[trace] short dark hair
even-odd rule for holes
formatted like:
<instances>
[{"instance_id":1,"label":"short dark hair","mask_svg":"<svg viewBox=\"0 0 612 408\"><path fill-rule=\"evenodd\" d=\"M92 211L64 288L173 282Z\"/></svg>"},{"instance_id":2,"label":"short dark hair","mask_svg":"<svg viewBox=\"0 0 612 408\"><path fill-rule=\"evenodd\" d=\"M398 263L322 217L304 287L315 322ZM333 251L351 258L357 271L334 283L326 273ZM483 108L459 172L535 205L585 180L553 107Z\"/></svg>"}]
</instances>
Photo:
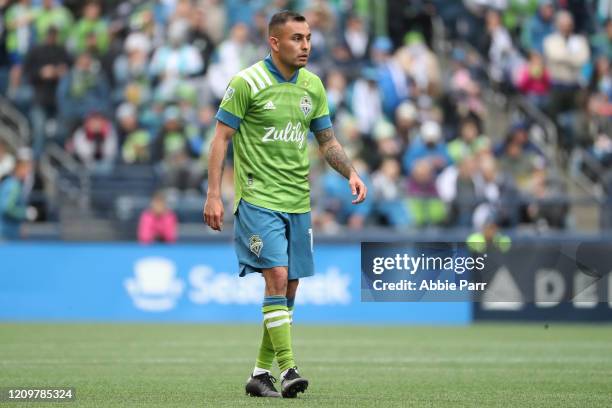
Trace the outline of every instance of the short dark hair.
<instances>
[{"instance_id":1,"label":"short dark hair","mask_svg":"<svg viewBox=\"0 0 612 408\"><path fill-rule=\"evenodd\" d=\"M268 33L270 36L274 28L281 26L285 24L289 21L306 22L306 18L302 15L296 12L288 10L284 10L276 13L272 16L268 25Z\"/></svg>"}]
</instances>

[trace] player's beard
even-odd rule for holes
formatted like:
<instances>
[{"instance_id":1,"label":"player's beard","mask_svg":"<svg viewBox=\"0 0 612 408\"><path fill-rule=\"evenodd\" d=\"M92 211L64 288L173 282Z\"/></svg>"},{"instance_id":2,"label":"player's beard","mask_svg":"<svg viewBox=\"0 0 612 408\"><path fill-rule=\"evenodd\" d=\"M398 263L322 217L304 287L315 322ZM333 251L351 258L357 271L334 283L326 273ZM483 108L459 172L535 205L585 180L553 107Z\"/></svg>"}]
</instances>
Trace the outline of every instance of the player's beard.
<instances>
[{"instance_id":1,"label":"player's beard","mask_svg":"<svg viewBox=\"0 0 612 408\"><path fill-rule=\"evenodd\" d=\"M308 57L306 57L306 58L302 60L303 59L297 58L296 57L295 62L292 66L296 69L302 68L306 66L308 61Z\"/></svg>"},{"instance_id":2,"label":"player's beard","mask_svg":"<svg viewBox=\"0 0 612 408\"><path fill-rule=\"evenodd\" d=\"M281 60L287 67L289 67L294 70L297 70L306 66L308 61L308 57L305 58L307 59L301 60L297 55L295 58L284 60L282 57Z\"/></svg>"}]
</instances>

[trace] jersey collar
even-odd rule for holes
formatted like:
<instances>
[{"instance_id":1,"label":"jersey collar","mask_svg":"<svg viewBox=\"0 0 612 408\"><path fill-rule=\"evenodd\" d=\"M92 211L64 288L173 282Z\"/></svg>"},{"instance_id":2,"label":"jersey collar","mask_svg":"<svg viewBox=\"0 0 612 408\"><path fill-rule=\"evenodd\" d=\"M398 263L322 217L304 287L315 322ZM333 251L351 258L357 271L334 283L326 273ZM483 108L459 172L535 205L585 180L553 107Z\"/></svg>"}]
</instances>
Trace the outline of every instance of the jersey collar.
<instances>
[{"instance_id":1,"label":"jersey collar","mask_svg":"<svg viewBox=\"0 0 612 408\"><path fill-rule=\"evenodd\" d=\"M287 82L295 84L297 82L297 78L300 72L299 68L289 80L285 80L281 73L276 67L273 62L270 53L269 55L263 60L267 68L272 74L274 76L278 83L283 83Z\"/></svg>"}]
</instances>

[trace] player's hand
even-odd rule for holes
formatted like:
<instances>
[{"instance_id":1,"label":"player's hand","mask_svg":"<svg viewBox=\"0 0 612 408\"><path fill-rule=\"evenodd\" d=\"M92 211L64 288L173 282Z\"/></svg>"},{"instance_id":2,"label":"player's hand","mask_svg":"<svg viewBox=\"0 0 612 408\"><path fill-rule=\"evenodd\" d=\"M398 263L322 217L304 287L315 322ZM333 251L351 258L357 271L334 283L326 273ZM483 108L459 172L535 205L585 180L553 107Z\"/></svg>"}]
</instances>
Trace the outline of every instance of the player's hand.
<instances>
[{"instance_id":1,"label":"player's hand","mask_svg":"<svg viewBox=\"0 0 612 408\"><path fill-rule=\"evenodd\" d=\"M221 198L208 196L205 203L204 210L204 219L206 224L210 226L214 230L221 231L223 226L224 213L224 209L223 204Z\"/></svg>"},{"instance_id":2,"label":"player's hand","mask_svg":"<svg viewBox=\"0 0 612 408\"><path fill-rule=\"evenodd\" d=\"M358 196L351 202L354 204L358 204L364 201L366 197L367 193L367 188L363 182L355 171L353 171L350 176L349 180L349 184L353 196Z\"/></svg>"}]
</instances>

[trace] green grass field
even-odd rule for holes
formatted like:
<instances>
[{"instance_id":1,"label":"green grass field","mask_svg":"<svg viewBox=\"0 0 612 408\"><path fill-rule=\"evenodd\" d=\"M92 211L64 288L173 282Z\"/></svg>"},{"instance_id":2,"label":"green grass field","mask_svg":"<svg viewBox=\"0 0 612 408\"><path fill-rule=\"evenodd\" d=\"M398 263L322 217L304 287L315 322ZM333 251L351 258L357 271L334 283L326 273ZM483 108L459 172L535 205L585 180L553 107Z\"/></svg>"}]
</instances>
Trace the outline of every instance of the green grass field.
<instances>
[{"instance_id":1,"label":"green grass field","mask_svg":"<svg viewBox=\"0 0 612 408\"><path fill-rule=\"evenodd\" d=\"M237 406L376 407L502 406L515 407L612 407L612 326L551 325L548 329L541 325L477 325L469 327L415 327L295 326L294 331L294 347L300 370L310 381L310 389L295 400L263 400L243 395L243 385L252 367L259 337L259 327L248 325L194 325L0 324L0 387L27 387L69 386L76 388L77 401L72 403L0 403L4 406L135 407L233 407Z\"/></svg>"}]
</instances>

